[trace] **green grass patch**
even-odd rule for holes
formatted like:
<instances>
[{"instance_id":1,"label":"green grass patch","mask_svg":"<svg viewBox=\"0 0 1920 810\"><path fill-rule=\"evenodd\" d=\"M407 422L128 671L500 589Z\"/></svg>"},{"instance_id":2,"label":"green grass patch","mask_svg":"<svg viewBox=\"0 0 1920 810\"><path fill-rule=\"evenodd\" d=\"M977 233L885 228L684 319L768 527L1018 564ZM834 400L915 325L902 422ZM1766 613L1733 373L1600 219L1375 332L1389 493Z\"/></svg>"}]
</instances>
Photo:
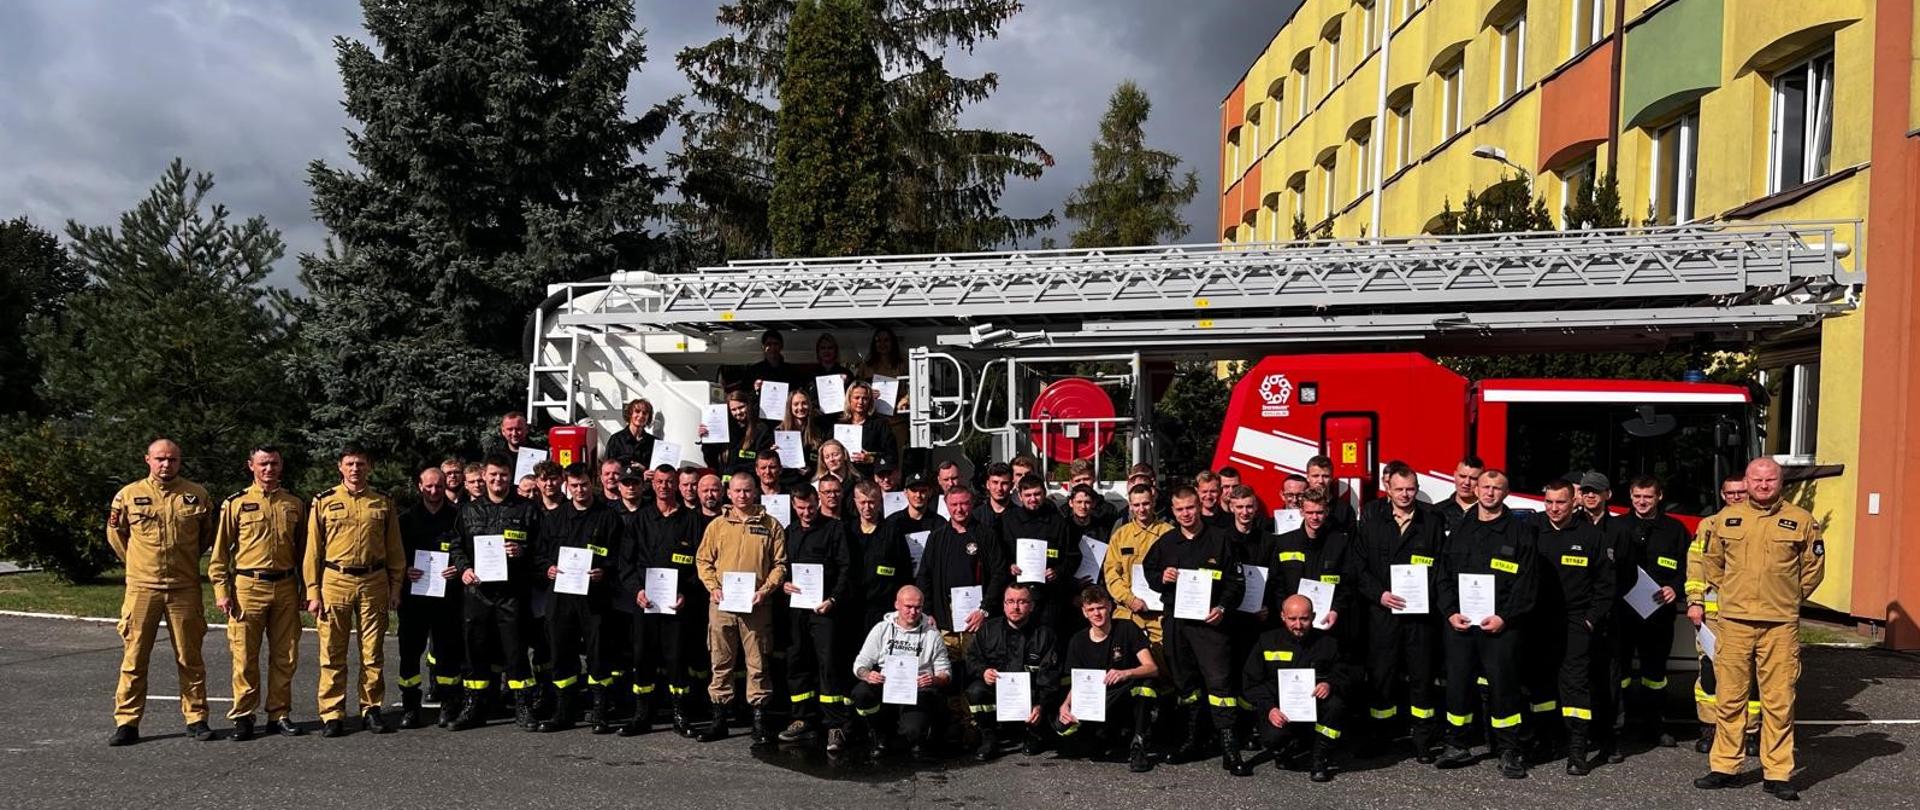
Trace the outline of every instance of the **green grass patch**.
<instances>
[{"instance_id":1,"label":"green grass patch","mask_svg":"<svg viewBox=\"0 0 1920 810\"><path fill-rule=\"evenodd\" d=\"M1878 643L1876 639L1854 632L1850 629L1828 624L1822 624L1803 621L1799 627L1798 635L1802 644L1849 645L1874 645Z\"/></svg>"},{"instance_id":2,"label":"green grass patch","mask_svg":"<svg viewBox=\"0 0 1920 810\"><path fill-rule=\"evenodd\" d=\"M0 576L0 610L8 610L93 618L119 618L124 595L124 570L116 568L87 583L69 584L46 572L19 573ZM201 586L204 614L208 623L224 623L228 620L214 605L214 593L210 583L203 581ZM314 623L311 614L301 613L303 626L312 627Z\"/></svg>"}]
</instances>

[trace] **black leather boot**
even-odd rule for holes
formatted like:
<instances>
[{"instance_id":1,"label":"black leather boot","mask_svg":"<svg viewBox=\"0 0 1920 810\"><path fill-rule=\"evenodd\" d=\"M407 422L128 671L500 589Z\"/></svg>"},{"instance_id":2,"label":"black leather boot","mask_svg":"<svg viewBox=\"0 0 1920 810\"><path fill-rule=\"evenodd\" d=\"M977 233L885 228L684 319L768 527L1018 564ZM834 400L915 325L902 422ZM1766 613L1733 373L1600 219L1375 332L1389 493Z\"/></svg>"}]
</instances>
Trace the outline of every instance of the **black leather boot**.
<instances>
[{"instance_id":1,"label":"black leather boot","mask_svg":"<svg viewBox=\"0 0 1920 810\"><path fill-rule=\"evenodd\" d=\"M422 696L421 689L417 687L402 687L401 693L403 709L399 725L401 729L414 729L421 728L424 724L421 715Z\"/></svg>"},{"instance_id":2,"label":"black leather boot","mask_svg":"<svg viewBox=\"0 0 1920 810\"><path fill-rule=\"evenodd\" d=\"M576 689L559 689L553 703L554 709L551 715L539 722L537 730L544 733L568 730L574 727L573 712L573 706Z\"/></svg>"},{"instance_id":3,"label":"black leather boot","mask_svg":"<svg viewBox=\"0 0 1920 810\"><path fill-rule=\"evenodd\" d=\"M534 706L535 698L534 693L536 688L522 688L514 691L514 718L516 726L526 731L538 731L538 725L535 720Z\"/></svg>"},{"instance_id":4,"label":"black leather boot","mask_svg":"<svg viewBox=\"0 0 1920 810\"><path fill-rule=\"evenodd\" d=\"M1189 762L1201 758L1205 753L1208 732L1210 727L1205 709L1195 706L1187 712L1187 721L1186 738L1174 754L1173 759L1177 762Z\"/></svg>"},{"instance_id":5,"label":"black leather boot","mask_svg":"<svg viewBox=\"0 0 1920 810\"><path fill-rule=\"evenodd\" d=\"M773 735L768 726L768 719L764 708L758 705L752 706L751 723L752 742L757 745L763 745L772 742Z\"/></svg>"},{"instance_id":6,"label":"black leather boot","mask_svg":"<svg viewBox=\"0 0 1920 810\"><path fill-rule=\"evenodd\" d=\"M475 728L485 724L486 713L485 698L488 690L484 689L470 689L465 692L461 706L457 714L448 726L451 730L460 731Z\"/></svg>"},{"instance_id":7,"label":"black leather boot","mask_svg":"<svg viewBox=\"0 0 1920 810\"><path fill-rule=\"evenodd\" d=\"M1230 727L1219 732L1222 751L1222 769L1233 775L1239 777L1251 776L1253 771L1243 760L1239 733L1235 728Z\"/></svg>"},{"instance_id":8,"label":"black leather boot","mask_svg":"<svg viewBox=\"0 0 1920 810\"><path fill-rule=\"evenodd\" d=\"M652 704L649 695L635 695L634 710L629 720L617 731L621 737L632 737L648 733L651 729ZM678 708L678 700L676 697L676 719L679 719Z\"/></svg>"},{"instance_id":9,"label":"black leather boot","mask_svg":"<svg viewBox=\"0 0 1920 810\"><path fill-rule=\"evenodd\" d=\"M673 695L671 701L672 729L683 737L693 737L695 733L686 710L686 703L688 699L685 695ZM650 701L643 702L647 713L651 711ZM636 706L636 718L641 717L641 708ZM650 716L645 719L650 724Z\"/></svg>"},{"instance_id":10,"label":"black leather boot","mask_svg":"<svg viewBox=\"0 0 1920 810\"><path fill-rule=\"evenodd\" d=\"M1592 769L1588 759L1587 744L1587 735L1584 727L1577 725L1569 729L1567 744L1566 774L1574 776L1584 776L1590 774Z\"/></svg>"},{"instance_id":11,"label":"black leather boot","mask_svg":"<svg viewBox=\"0 0 1920 810\"><path fill-rule=\"evenodd\" d=\"M464 701L464 696L462 687L455 685L442 685L438 691L440 698L437 725L442 728L450 728Z\"/></svg>"},{"instance_id":12,"label":"black leather boot","mask_svg":"<svg viewBox=\"0 0 1920 810\"><path fill-rule=\"evenodd\" d=\"M706 729L701 732L697 738L698 742L713 742L725 739L729 734L726 716L724 710L716 710Z\"/></svg>"},{"instance_id":13,"label":"black leather boot","mask_svg":"<svg viewBox=\"0 0 1920 810\"><path fill-rule=\"evenodd\" d=\"M591 687L591 696L590 720L593 734L606 734L613 733L616 729L613 719L614 712L612 698L606 687ZM635 716L639 716L637 711Z\"/></svg>"}]
</instances>

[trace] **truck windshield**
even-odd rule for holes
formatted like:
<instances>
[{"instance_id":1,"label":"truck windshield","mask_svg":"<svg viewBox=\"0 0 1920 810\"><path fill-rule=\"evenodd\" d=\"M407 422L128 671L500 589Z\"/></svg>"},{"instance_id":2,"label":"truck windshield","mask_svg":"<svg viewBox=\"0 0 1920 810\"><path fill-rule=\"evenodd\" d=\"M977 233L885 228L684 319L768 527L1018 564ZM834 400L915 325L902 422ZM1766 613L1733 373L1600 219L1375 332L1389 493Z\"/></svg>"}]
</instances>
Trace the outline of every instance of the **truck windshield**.
<instances>
[{"instance_id":1,"label":"truck windshield","mask_svg":"<svg viewBox=\"0 0 1920 810\"><path fill-rule=\"evenodd\" d=\"M1743 463L1746 405L1733 403L1636 405L1621 403L1515 403L1509 406L1507 454L1513 493L1537 496L1543 485L1561 476L1576 482L1581 471L1598 470L1612 481L1612 504L1629 507L1629 480L1648 473L1664 482L1664 503L1668 511L1688 515L1706 515L1717 509L1716 492L1720 478Z\"/></svg>"}]
</instances>

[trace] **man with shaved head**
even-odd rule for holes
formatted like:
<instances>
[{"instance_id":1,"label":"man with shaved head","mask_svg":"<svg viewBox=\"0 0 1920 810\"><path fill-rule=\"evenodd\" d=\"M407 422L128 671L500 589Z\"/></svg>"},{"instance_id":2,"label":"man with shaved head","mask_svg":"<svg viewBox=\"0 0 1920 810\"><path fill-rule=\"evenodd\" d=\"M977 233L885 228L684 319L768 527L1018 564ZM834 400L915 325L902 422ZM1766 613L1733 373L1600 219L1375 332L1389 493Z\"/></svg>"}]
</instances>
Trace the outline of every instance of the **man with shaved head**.
<instances>
[{"instance_id":1,"label":"man with shaved head","mask_svg":"<svg viewBox=\"0 0 1920 810\"><path fill-rule=\"evenodd\" d=\"M1794 767L1794 701L1800 669L1798 631L1800 604L1817 588L1824 574L1824 546L1819 525L1808 511L1781 498L1781 467L1769 458L1754 459L1746 468L1747 501L1730 504L1711 521L1703 523L1695 540L1686 583L1689 619L1697 626L1703 621L1707 593L1718 596L1716 683L1717 727L1710 753L1710 772L1693 782L1700 789L1730 788L1744 759L1742 748L1746 702L1756 674L1761 708L1760 754L1764 792L1789 802L1799 797L1788 781Z\"/></svg>"},{"instance_id":2,"label":"man with shaved head","mask_svg":"<svg viewBox=\"0 0 1920 810\"><path fill-rule=\"evenodd\" d=\"M149 445L144 456L150 475L120 489L111 502L106 528L108 544L125 565L125 591L119 628L124 644L110 746L136 743L147 696L147 669L160 621L166 620L178 671L180 706L190 738L203 742L214 738L207 721L205 670L201 650L205 629L198 558L213 546L217 516L204 487L180 477L182 454L179 444L162 437Z\"/></svg>"}]
</instances>

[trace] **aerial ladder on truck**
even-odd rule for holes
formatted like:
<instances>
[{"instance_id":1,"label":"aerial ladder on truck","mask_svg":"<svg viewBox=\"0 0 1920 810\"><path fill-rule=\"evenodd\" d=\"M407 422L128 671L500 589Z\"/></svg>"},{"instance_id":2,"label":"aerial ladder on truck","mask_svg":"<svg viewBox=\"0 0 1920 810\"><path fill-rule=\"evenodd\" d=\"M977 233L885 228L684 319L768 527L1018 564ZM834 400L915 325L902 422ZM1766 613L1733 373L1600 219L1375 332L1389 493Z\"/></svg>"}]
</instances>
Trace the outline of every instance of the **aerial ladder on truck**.
<instances>
[{"instance_id":1,"label":"aerial ladder on truck","mask_svg":"<svg viewBox=\"0 0 1920 810\"><path fill-rule=\"evenodd\" d=\"M653 402L663 438L693 449L704 406L719 401L719 369L758 360L760 331L782 329L796 350L829 331L858 346L869 329L889 328L908 349L907 409L911 445L942 458L976 436L988 438L996 459L1032 451L1059 459L1117 442L1130 462L1154 460L1153 370L1185 359L1248 360L1289 350L1457 353L1657 350L1670 347L1744 346L1852 309L1865 274L1850 259L1857 221L1694 224L1672 227L1458 236L739 261L678 274L619 272L597 281L553 285L529 322L527 412L540 422L619 430L621 404L638 396ZM1050 385L1076 377L1107 394L1105 408L1085 385L1047 397Z\"/></svg>"}]
</instances>

